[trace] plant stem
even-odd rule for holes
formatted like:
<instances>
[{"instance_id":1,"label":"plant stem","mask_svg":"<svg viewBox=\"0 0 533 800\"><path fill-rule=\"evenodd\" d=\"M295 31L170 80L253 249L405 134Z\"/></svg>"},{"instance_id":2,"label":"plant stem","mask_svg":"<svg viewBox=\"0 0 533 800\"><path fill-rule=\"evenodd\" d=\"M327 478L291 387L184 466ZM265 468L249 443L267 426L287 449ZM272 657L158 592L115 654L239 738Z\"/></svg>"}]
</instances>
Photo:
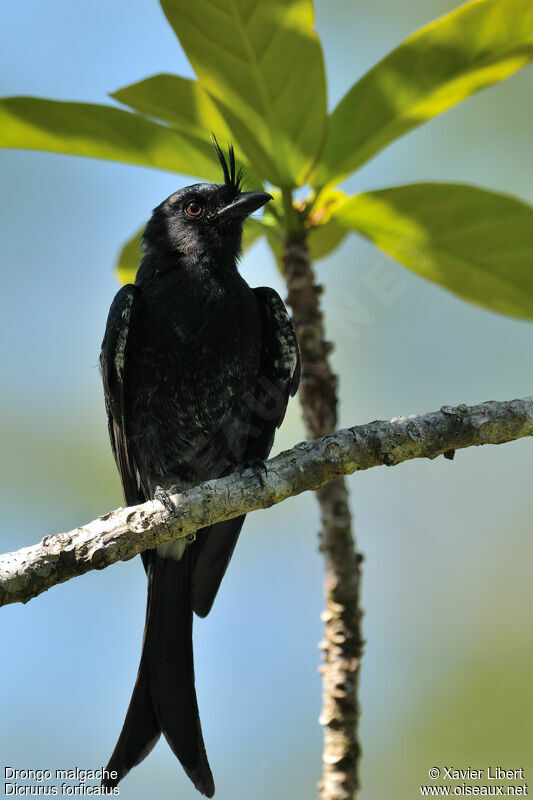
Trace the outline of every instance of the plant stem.
<instances>
[{"instance_id":1,"label":"plant stem","mask_svg":"<svg viewBox=\"0 0 533 800\"><path fill-rule=\"evenodd\" d=\"M361 577L361 557L357 554L351 528L348 492L344 478L338 478L317 491L321 517L320 549L325 559L325 610L323 614L325 625L324 640L322 644L324 659L321 669L323 677L323 706L319 721L324 727L323 768L320 790L320 800L353 800L359 788L358 765L361 750L357 733L359 710L357 695L360 664L363 646L359 600ZM305 234L289 231L284 247L283 260L288 291L287 304L292 307L293 321L300 345L302 361L302 378L299 393L308 440L334 432L337 426L337 380L327 358L333 346L325 338L319 299L323 287L316 285Z\"/></svg>"}]
</instances>

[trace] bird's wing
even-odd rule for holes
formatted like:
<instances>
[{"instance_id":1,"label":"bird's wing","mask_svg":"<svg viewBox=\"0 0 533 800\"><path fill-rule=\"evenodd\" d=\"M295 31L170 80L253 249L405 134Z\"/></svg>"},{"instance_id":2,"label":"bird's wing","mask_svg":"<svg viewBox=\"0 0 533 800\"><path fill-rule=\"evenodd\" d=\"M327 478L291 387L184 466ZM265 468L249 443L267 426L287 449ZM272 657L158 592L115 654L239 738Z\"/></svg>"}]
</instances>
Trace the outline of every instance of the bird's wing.
<instances>
[{"instance_id":1,"label":"bird's wing","mask_svg":"<svg viewBox=\"0 0 533 800\"><path fill-rule=\"evenodd\" d=\"M253 290L259 307L262 323L262 344L260 372L255 391L256 406L252 424L253 429L249 440L246 455L247 459L266 458L271 449L276 428L280 426L284 418L289 396L294 396L299 386L301 371L300 353L295 332L284 303L276 291L268 287L258 287ZM255 430L260 430L261 434L254 437Z\"/></svg>"},{"instance_id":2,"label":"bird's wing","mask_svg":"<svg viewBox=\"0 0 533 800\"><path fill-rule=\"evenodd\" d=\"M113 452L121 479L126 505L135 505L145 500L140 491L137 479L137 471L127 442L125 414L124 387L127 358L128 337L134 318L137 287L129 283L120 289L113 300L109 313L100 356L100 363L108 422L109 433Z\"/></svg>"},{"instance_id":3,"label":"bird's wing","mask_svg":"<svg viewBox=\"0 0 533 800\"><path fill-rule=\"evenodd\" d=\"M301 366L299 349L295 332L283 302L272 288L260 287L254 290L262 321L262 342L260 367L254 393L254 408L246 450L244 456L246 460L265 459L271 450L276 429L283 421L289 397L296 393L300 380ZM215 525L201 531L198 540L197 558L193 579L193 609L199 616L204 617L209 613L231 557L244 521L244 515Z\"/></svg>"}]
</instances>

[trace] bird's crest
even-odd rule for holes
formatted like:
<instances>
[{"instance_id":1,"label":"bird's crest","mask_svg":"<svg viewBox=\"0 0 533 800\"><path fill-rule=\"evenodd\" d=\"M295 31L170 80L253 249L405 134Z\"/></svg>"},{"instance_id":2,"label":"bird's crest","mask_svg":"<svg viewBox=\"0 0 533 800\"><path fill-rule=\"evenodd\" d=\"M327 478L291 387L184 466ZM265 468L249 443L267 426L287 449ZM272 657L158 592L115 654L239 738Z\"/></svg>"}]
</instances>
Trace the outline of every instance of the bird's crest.
<instances>
[{"instance_id":1,"label":"bird's crest","mask_svg":"<svg viewBox=\"0 0 533 800\"><path fill-rule=\"evenodd\" d=\"M236 167L234 149L231 143L228 148L229 164L214 134L212 132L211 137L212 143L222 168L224 176L224 184L236 192L240 191L243 174L242 168L236 172Z\"/></svg>"}]
</instances>

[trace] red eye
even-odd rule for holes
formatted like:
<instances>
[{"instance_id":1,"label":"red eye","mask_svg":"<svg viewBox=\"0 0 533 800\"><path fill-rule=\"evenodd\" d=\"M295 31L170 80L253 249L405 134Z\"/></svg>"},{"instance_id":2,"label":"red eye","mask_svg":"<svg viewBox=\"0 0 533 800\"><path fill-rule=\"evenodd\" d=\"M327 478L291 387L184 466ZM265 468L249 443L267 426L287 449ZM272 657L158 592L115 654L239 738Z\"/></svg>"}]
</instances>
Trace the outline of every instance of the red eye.
<instances>
[{"instance_id":1,"label":"red eye","mask_svg":"<svg viewBox=\"0 0 533 800\"><path fill-rule=\"evenodd\" d=\"M191 201L186 207L185 211L188 216L193 217L198 217L202 215L203 211L203 207L196 201Z\"/></svg>"}]
</instances>

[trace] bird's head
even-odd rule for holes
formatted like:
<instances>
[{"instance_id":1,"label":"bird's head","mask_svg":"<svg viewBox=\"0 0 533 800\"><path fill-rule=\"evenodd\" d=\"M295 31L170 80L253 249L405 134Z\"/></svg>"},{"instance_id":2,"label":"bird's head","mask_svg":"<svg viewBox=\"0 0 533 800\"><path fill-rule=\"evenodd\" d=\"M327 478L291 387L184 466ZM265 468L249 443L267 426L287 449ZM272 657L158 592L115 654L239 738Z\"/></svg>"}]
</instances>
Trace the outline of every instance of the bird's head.
<instances>
[{"instance_id":1,"label":"bird's head","mask_svg":"<svg viewBox=\"0 0 533 800\"><path fill-rule=\"evenodd\" d=\"M143 238L144 255L139 277L147 277L147 273L159 272L182 267L197 269L222 269L234 267L240 254L244 219L272 199L270 194L260 191L241 191L242 174L236 170L233 146L229 148L228 162L215 139L214 146L221 164L224 176L224 184L198 183L178 190L156 207L146 228Z\"/></svg>"}]
</instances>

